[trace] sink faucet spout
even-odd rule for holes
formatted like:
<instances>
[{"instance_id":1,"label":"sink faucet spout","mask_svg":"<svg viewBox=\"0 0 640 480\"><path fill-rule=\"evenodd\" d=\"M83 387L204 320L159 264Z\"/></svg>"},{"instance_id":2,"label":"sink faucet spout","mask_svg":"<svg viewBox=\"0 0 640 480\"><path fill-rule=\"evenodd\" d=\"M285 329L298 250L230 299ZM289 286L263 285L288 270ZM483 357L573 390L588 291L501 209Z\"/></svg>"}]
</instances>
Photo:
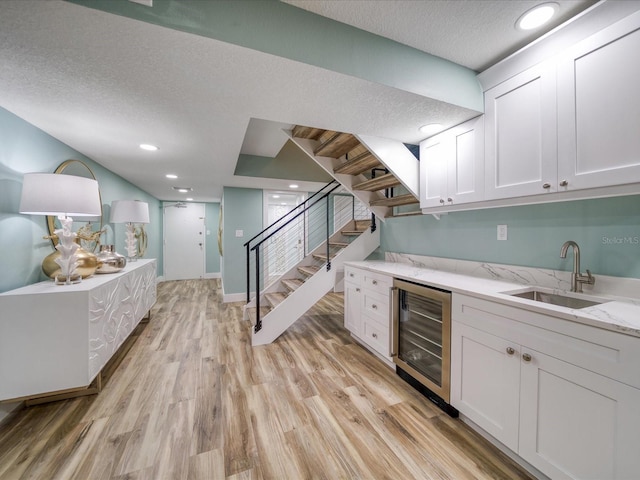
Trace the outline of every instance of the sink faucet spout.
<instances>
[{"instance_id":1,"label":"sink faucet spout","mask_svg":"<svg viewBox=\"0 0 640 480\"><path fill-rule=\"evenodd\" d=\"M587 275L582 275L580 271L580 250L578 245L575 241L569 240L562 245L560 255L561 258L566 258L568 248L572 246L574 259L573 270L571 278L571 291L574 292L582 293L582 284L585 283L592 285L595 283L595 279L587 269Z\"/></svg>"}]
</instances>

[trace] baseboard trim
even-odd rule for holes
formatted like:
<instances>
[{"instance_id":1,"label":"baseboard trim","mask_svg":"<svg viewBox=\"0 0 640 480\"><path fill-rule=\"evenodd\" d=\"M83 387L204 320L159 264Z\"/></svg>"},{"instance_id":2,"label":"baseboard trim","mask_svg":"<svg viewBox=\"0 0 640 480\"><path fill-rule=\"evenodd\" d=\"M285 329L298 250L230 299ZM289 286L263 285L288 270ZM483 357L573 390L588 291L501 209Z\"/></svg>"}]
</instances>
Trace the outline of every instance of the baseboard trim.
<instances>
[{"instance_id":1,"label":"baseboard trim","mask_svg":"<svg viewBox=\"0 0 640 480\"><path fill-rule=\"evenodd\" d=\"M219 272L215 272L211 273L205 273L204 278L207 279L217 279L221 278L221 273Z\"/></svg>"},{"instance_id":2,"label":"baseboard trim","mask_svg":"<svg viewBox=\"0 0 640 480\"><path fill-rule=\"evenodd\" d=\"M239 293L227 294L223 293L223 303L245 302L246 302L246 294L244 293Z\"/></svg>"}]
</instances>

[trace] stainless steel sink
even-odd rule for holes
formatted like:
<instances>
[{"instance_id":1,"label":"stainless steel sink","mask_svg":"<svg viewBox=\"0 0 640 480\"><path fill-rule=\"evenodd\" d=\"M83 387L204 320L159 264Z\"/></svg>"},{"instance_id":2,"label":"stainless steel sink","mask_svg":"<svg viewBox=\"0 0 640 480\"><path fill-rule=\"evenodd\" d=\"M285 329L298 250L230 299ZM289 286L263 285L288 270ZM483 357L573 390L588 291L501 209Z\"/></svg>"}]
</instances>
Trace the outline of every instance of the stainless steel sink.
<instances>
[{"instance_id":1,"label":"stainless steel sink","mask_svg":"<svg viewBox=\"0 0 640 480\"><path fill-rule=\"evenodd\" d=\"M571 296L562 295L534 289L515 293L504 292L510 295L516 297L522 298L555 305L575 309L580 309L604 303L605 302L598 299L588 299Z\"/></svg>"}]
</instances>

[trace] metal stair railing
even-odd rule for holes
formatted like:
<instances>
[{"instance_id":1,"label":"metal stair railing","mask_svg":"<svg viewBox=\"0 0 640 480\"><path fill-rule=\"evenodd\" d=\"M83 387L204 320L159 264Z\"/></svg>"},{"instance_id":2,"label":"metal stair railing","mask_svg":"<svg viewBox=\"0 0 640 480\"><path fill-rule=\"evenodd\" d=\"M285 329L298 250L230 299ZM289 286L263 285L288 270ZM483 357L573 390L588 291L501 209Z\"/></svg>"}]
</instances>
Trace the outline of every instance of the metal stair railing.
<instances>
[{"instance_id":1,"label":"metal stair railing","mask_svg":"<svg viewBox=\"0 0 640 480\"><path fill-rule=\"evenodd\" d=\"M255 284L255 304L256 314L255 333L262 328L260 300L263 289L272 284L270 277L280 278L274 271L287 271L294 267L311 252L325 244L326 266L327 271L331 269L331 246L329 241L335 222L343 221L343 225L354 218L355 197L348 195L351 201L347 209L333 212L334 216L330 216L330 200L335 191L342 186L336 182L331 182L300 205L296 207L244 244L246 251L247 293L247 303L251 302L251 283ZM287 247L296 244L301 233L304 245L302 254L298 253L292 259ZM251 251L256 252L252 261Z\"/></svg>"}]
</instances>

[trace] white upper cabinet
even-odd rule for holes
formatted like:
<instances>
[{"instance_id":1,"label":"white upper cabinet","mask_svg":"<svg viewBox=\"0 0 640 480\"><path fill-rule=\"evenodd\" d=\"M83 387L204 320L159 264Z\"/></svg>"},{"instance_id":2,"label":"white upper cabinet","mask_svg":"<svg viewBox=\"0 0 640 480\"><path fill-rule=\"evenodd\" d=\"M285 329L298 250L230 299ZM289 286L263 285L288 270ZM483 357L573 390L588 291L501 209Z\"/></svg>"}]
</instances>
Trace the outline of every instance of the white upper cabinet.
<instances>
[{"instance_id":1,"label":"white upper cabinet","mask_svg":"<svg viewBox=\"0 0 640 480\"><path fill-rule=\"evenodd\" d=\"M463 203L481 201L484 197L484 134L483 129L484 121L483 117L478 117L428 139L421 143L420 159L420 203L422 209L431 209Z\"/></svg>"},{"instance_id":2,"label":"white upper cabinet","mask_svg":"<svg viewBox=\"0 0 640 480\"><path fill-rule=\"evenodd\" d=\"M487 200L541 194L557 191L557 151L555 66L550 63L544 63L527 70L490 89L485 92L485 157L486 173L485 196Z\"/></svg>"},{"instance_id":3,"label":"white upper cabinet","mask_svg":"<svg viewBox=\"0 0 640 480\"><path fill-rule=\"evenodd\" d=\"M561 56L558 66L558 177L563 190L581 189L640 182L640 16L639 12L586 39Z\"/></svg>"}]
</instances>

